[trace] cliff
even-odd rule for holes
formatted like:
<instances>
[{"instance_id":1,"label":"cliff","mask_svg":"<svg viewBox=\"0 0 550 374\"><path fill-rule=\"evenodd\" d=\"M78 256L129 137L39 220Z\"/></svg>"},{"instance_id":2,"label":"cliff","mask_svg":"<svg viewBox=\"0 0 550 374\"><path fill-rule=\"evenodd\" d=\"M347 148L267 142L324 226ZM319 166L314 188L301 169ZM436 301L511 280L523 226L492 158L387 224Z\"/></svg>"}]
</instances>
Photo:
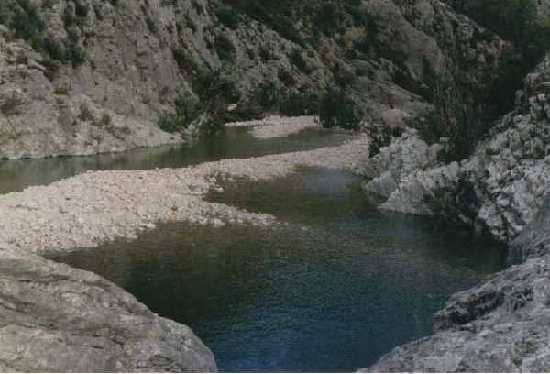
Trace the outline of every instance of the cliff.
<instances>
[{"instance_id":1,"label":"cliff","mask_svg":"<svg viewBox=\"0 0 550 374\"><path fill-rule=\"evenodd\" d=\"M224 2L217 0L126 0L112 1L90 0L9 0L0 7L0 94L0 158L17 158L91 154L178 142L183 141L179 135L165 133L157 127L162 114L172 112L179 101L205 99L201 95L218 75L229 82L234 92L223 98L226 104L238 103L249 112L253 106L256 114L281 110L281 96L286 97L286 110L292 114L318 108L318 99L330 85L343 86L367 128L379 124L399 128L405 119L423 114L433 106L432 88L437 77L443 76L467 92L470 86L481 92L497 78L499 57L511 46L437 0L419 0L414 2L373 0L336 2L314 1L298 6L284 2L268 7L256 1ZM471 101L481 98L476 93L467 99Z\"/></svg>"},{"instance_id":2,"label":"cliff","mask_svg":"<svg viewBox=\"0 0 550 374\"><path fill-rule=\"evenodd\" d=\"M391 175L383 178L374 167L368 172L375 176L364 188L369 192L384 191L387 201L381 205L385 209L421 214L445 214L457 221L478 227L509 244L512 266L472 289L455 294L435 317L433 335L393 350L372 367L369 371L434 371L443 372L466 371L540 372L549 369L548 330L550 275L548 271L549 237L549 215L550 111L549 91L550 71L550 55L541 64L526 77L523 90L516 93L516 106L512 112L504 116L468 159L445 165L430 155L443 149L441 145L427 146L414 132L394 141L392 145L381 152L376 161L378 165L391 164L399 182ZM394 166L403 157L414 160L411 154L416 156L417 161L407 168ZM421 145L412 149L405 145L416 142Z\"/></svg>"}]
</instances>

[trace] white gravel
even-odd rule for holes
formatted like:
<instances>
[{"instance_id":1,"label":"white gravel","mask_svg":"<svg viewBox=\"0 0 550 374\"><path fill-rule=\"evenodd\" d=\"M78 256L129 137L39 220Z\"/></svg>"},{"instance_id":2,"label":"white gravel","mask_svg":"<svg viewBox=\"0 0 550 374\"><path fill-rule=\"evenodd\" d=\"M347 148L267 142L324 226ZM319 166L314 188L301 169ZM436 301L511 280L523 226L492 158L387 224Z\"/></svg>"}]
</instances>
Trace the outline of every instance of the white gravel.
<instances>
[{"instance_id":1,"label":"white gravel","mask_svg":"<svg viewBox=\"0 0 550 374\"><path fill-rule=\"evenodd\" d=\"M249 213L228 205L207 202L203 199L208 191L216 186L216 177L246 177L256 181L285 176L293 172L298 165L353 170L364 161L368 154L368 141L366 137L359 137L340 146L247 159L229 159L206 163L187 168L144 171L99 171L89 172L45 186L32 187L20 192L0 196L0 248L23 250L37 253L68 250L76 248L91 247L119 238L135 239L140 231L155 228L155 224L176 221L181 221L209 225L222 225L229 222L262 225L277 223L275 216Z\"/></svg>"},{"instance_id":2,"label":"white gravel","mask_svg":"<svg viewBox=\"0 0 550 374\"><path fill-rule=\"evenodd\" d=\"M258 121L236 122L226 124L226 127L245 127L249 128L250 134L257 138L264 139L285 137L299 133L305 129L314 128L321 129L318 117L314 116L282 117L284 116L270 116Z\"/></svg>"}]
</instances>

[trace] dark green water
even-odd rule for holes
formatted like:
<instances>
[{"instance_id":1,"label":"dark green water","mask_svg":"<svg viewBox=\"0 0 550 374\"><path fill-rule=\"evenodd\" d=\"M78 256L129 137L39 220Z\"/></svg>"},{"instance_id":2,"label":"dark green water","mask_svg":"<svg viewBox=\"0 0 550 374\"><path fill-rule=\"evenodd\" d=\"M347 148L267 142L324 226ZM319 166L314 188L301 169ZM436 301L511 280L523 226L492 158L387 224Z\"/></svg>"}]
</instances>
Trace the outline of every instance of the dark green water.
<instances>
[{"instance_id":1,"label":"dark green water","mask_svg":"<svg viewBox=\"0 0 550 374\"><path fill-rule=\"evenodd\" d=\"M321 129L308 129L287 138L265 139L257 139L250 136L245 128L227 128L224 133L201 142L190 145L141 149L120 153L113 153L87 157L66 157L32 160L0 161L0 194L15 191L20 191L29 186L46 184L73 176L89 170L140 170L160 168L178 168L209 161L218 160L224 158L246 158L271 154L303 150L319 147L336 145L350 137L343 133L338 134Z\"/></svg>"},{"instance_id":2,"label":"dark green water","mask_svg":"<svg viewBox=\"0 0 550 374\"><path fill-rule=\"evenodd\" d=\"M225 192L211 194L209 200L227 202L252 211L274 214L289 224L272 227L229 226L217 228L180 224L165 225L133 242L116 242L98 249L79 251L56 259L103 275L123 287L159 314L191 326L214 352L221 371L352 371L367 366L395 346L430 333L432 314L440 308L451 293L472 286L486 276L502 268L503 258L498 246L459 228L442 226L436 221L414 217L380 214L367 205L357 186L357 180L348 173L313 169L305 169L290 177L263 183L237 182L225 186Z\"/></svg>"}]
</instances>

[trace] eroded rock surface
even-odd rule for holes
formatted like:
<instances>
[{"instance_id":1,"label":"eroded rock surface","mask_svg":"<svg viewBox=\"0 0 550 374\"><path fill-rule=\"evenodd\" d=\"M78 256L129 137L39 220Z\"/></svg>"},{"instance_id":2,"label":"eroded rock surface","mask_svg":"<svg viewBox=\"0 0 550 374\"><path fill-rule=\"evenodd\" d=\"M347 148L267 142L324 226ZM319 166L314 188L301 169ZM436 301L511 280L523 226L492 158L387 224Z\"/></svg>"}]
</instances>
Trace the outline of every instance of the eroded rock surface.
<instances>
[{"instance_id":1,"label":"eroded rock surface","mask_svg":"<svg viewBox=\"0 0 550 374\"><path fill-rule=\"evenodd\" d=\"M523 91L518 93L518 103L514 111L502 118L500 122L477 148L474 154L467 160L445 164L437 160L437 154L443 147L435 144L431 149L420 139L410 134L394 139L391 146L383 149L374 161L375 169L382 162L385 170L398 170L388 184L384 173L371 173L373 179L364 185L367 192L384 190L386 201L380 206L384 209L413 214L429 214L442 213L454 220L484 229L500 240L509 241L517 237L528 223L532 221L541 207L550 175L548 171L550 146L550 63L549 55L526 79ZM406 161L410 163L406 168L401 167Z\"/></svg>"},{"instance_id":2,"label":"eroded rock surface","mask_svg":"<svg viewBox=\"0 0 550 374\"><path fill-rule=\"evenodd\" d=\"M77 371L81 372L94 371L118 372L138 371L207 372L216 371L216 366L212 352L185 326L163 318L151 312L131 295L113 284L92 273L71 268L28 253L0 249L0 371L47 371L62 372Z\"/></svg>"},{"instance_id":3,"label":"eroded rock surface","mask_svg":"<svg viewBox=\"0 0 550 374\"><path fill-rule=\"evenodd\" d=\"M233 80L243 101L254 101L258 89L263 83L298 91L320 92L335 80L350 81L348 93L359 106L367 123L381 123L389 127L402 126L403 118L418 115L432 108L424 96L429 89L428 82L445 70L460 72L451 78L463 85L476 85L481 91L495 79L501 55L510 47L496 36L478 38L484 30L465 17L455 14L451 8L438 0L418 0L413 3L381 0L368 1L353 8L354 14L343 14L345 32L322 33L312 31L325 2L316 0L308 3L309 8L297 3L290 20L296 29L278 33L269 25L223 6L220 0L130 0L108 1L98 0L58 1L34 0L34 4L44 21L47 44L44 52L33 49L28 41L15 38L13 31L0 25L0 158L17 158L91 154L179 142L181 137L167 134L156 128L160 113L172 111L176 96L194 97L200 88L193 85L197 78L219 71ZM354 25L354 19L372 19L379 27ZM71 53L71 63L57 55Z\"/></svg>"}]
</instances>

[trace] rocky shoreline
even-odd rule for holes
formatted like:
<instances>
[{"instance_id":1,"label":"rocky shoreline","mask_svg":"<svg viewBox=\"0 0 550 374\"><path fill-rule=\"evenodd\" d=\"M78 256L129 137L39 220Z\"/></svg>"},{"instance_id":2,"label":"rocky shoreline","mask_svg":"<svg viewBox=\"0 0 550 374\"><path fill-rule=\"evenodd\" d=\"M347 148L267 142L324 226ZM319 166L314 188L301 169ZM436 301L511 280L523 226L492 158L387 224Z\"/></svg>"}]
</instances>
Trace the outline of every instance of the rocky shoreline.
<instances>
[{"instance_id":1,"label":"rocky shoreline","mask_svg":"<svg viewBox=\"0 0 550 374\"><path fill-rule=\"evenodd\" d=\"M441 372L545 372L550 364L549 331L546 327L550 322L550 238L550 198L547 198L544 206L537 218L513 244L514 249L524 253L526 260L522 263L511 267L495 275L488 281L472 289L453 295L443 310L437 313L434 319L434 335L394 349L367 370L374 372L430 371Z\"/></svg>"},{"instance_id":2,"label":"rocky shoreline","mask_svg":"<svg viewBox=\"0 0 550 374\"><path fill-rule=\"evenodd\" d=\"M516 109L504 117L486 140L481 142L477 150L469 159L444 165L433 155L443 148L439 145L429 146L417 137L415 132L409 132L381 151L364 173L372 179L364 184L364 191L386 198L381 208L399 212L419 214L445 214L465 223L486 231L509 245L511 258L519 263L497 274L475 288L455 294L434 318L434 334L404 346L396 348L367 370L377 372L427 371L446 372L464 371L471 372L546 372L550 364L549 336L547 327L550 322L550 198L548 194L550 190L550 94L547 89L550 78L550 54L526 79L523 91L518 92Z\"/></svg>"}]
</instances>

